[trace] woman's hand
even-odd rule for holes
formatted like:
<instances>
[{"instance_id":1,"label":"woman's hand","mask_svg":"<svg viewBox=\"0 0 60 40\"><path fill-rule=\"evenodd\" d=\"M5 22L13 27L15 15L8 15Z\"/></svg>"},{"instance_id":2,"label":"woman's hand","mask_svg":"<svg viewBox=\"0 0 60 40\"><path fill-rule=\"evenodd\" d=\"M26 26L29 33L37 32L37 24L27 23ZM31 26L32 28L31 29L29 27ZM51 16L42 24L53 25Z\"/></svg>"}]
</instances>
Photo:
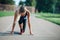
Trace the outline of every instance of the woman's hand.
<instances>
[{"instance_id":1,"label":"woman's hand","mask_svg":"<svg viewBox=\"0 0 60 40\"><path fill-rule=\"evenodd\" d=\"M31 35L33 35L31 31L30 34Z\"/></svg>"},{"instance_id":2,"label":"woman's hand","mask_svg":"<svg viewBox=\"0 0 60 40\"><path fill-rule=\"evenodd\" d=\"M17 10L14 15L14 21L13 22L11 34L13 33L15 27L16 21L18 15L17 14Z\"/></svg>"}]
</instances>

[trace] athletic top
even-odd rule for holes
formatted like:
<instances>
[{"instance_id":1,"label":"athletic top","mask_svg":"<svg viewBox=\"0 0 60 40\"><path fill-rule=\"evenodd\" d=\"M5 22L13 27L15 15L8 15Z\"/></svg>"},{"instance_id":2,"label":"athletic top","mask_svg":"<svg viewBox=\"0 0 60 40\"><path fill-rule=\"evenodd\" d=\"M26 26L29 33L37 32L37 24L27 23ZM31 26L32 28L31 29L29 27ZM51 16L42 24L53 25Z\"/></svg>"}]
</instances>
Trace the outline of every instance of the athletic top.
<instances>
[{"instance_id":1,"label":"athletic top","mask_svg":"<svg viewBox=\"0 0 60 40\"><path fill-rule=\"evenodd\" d=\"M25 15L26 16L20 16L20 19L27 19L27 11Z\"/></svg>"}]
</instances>

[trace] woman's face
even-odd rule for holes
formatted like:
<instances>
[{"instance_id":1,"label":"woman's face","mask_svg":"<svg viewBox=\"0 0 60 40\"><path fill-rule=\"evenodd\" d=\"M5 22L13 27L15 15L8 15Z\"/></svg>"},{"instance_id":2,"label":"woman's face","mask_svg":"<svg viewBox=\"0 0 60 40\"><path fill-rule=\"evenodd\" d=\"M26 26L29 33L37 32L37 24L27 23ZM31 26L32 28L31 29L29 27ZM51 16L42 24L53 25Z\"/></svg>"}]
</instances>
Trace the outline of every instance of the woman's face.
<instances>
[{"instance_id":1,"label":"woman's face","mask_svg":"<svg viewBox=\"0 0 60 40\"><path fill-rule=\"evenodd\" d=\"M21 16L24 16L26 12L24 12L19 14L21 14Z\"/></svg>"}]
</instances>

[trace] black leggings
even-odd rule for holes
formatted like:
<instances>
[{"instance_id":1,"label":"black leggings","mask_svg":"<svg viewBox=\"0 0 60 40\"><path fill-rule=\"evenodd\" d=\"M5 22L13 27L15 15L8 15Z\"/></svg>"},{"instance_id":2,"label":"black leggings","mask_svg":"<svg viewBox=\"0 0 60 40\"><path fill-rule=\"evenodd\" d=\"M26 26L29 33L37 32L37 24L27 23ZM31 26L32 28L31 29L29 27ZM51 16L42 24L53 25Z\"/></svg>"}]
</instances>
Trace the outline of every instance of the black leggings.
<instances>
[{"instance_id":1,"label":"black leggings","mask_svg":"<svg viewBox=\"0 0 60 40\"><path fill-rule=\"evenodd\" d=\"M23 24L23 30L25 33L26 25L26 19L19 18L21 19L17 22L20 24L24 23ZM22 32L22 29L21 30Z\"/></svg>"}]
</instances>

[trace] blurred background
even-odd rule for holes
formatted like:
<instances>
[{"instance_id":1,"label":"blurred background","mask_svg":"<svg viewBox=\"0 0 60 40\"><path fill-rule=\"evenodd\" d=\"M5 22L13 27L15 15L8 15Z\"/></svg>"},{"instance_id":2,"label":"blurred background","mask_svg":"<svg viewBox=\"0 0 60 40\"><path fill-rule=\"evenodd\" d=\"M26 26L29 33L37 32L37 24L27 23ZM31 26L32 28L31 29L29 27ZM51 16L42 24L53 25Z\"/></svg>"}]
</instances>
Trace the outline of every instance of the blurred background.
<instances>
[{"instance_id":1,"label":"blurred background","mask_svg":"<svg viewBox=\"0 0 60 40\"><path fill-rule=\"evenodd\" d=\"M54 23L58 25L60 25L60 0L0 0L0 17L11 16L13 16L16 9L17 9L21 6L19 5L23 5L27 7L27 9L32 13L30 14L35 14L37 18L41 18L49 21Z\"/></svg>"}]
</instances>

